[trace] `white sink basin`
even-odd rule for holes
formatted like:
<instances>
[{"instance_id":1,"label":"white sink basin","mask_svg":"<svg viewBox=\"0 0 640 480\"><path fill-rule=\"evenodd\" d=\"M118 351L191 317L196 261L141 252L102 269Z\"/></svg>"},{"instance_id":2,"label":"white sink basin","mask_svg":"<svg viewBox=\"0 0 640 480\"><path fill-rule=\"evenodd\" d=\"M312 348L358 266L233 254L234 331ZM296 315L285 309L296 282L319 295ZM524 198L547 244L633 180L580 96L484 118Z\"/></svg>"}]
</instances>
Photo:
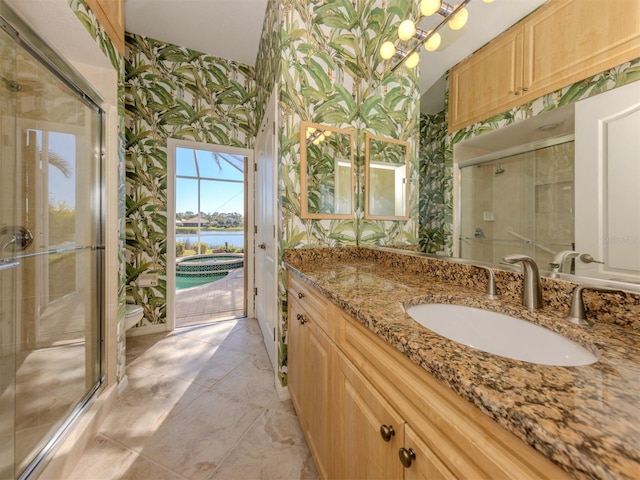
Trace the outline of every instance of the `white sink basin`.
<instances>
[{"instance_id":1,"label":"white sink basin","mask_svg":"<svg viewBox=\"0 0 640 480\"><path fill-rule=\"evenodd\" d=\"M578 344L550 330L520 319L497 313L469 307L445 304L423 304L407 308L407 313L417 322L436 333L447 338L482 351L509 358L537 364L561 366L573 366L593 364L598 360L596 356Z\"/></svg>"}]
</instances>

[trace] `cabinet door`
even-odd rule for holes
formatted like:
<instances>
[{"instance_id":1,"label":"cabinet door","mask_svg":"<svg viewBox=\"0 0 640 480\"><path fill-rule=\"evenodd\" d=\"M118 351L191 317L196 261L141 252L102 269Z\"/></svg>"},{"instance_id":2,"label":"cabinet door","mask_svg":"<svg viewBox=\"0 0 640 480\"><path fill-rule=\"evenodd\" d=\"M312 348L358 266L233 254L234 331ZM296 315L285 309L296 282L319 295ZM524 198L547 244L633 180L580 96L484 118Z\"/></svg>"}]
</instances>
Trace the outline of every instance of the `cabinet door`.
<instances>
[{"instance_id":1,"label":"cabinet door","mask_svg":"<svg viewBox=\"0 0 640 480\"><path fill-rule=\"evenodd\" d=\"M452 132L507 109L509 105L519 103L521 96L522 74L522 29L515 29L505 33L470 57L451 69L449 80L450 97L449 110L449 131Z\"/></svg>"},{"instance_id":2,"label":"cabinet door","mask_svg":"<svg viewBox=\"0 0 640 480\"><path fill-rule=\"evenodd\" d=\"M427 479L434 480L445 479L452 480L456 478L455 476L435 454L431 450L425 442L413 431L409 425L405 425L405 439L404 448L408 451L412 452L415 456L412 460L411 465L405 469L404 476L404 480L412 480Z\"/></svg>"},{"instance_id":3,"label":"cabinet door","mask_svg":"<svg viewBox=\"0 0 640 480\"><path fill-rule=\"evenodd\" d=\"M290 295L289 306L288 351L288 381L289 391L310 449L313 455L321 478L328 478L331 460L328 451L329 440L332 430L330 426L329 409L331 389L329 383L332 365L332 344L327 336L318 326L316 317L309 313Z\"/></svg>"},{"instance_id":4,"label":"cabinet door","mask_svg":"<svg viewBox=\"0 0 640 480\"><path fill-rule=\"evenodd\" d=\"M640 2L636 0L619 0L603 2L599 0L554 0L523 21L524 41L524 79L523 84L527 97L531 100L558 89L564 87L640 56Z\"/></svg>"},{"instance_id":5,"label":"cabinet door","mask_svg":"<svg viewBox=\"0 0 640 480\"><path fill-rule=\"evenodd\" d=\"M343 472L339 477L351 479L401 479L404 472L399 459L398 452L403 443L404 431L404 420L355 368L344 356L340 355L340 379L343 390L342 395L343 416L341 425L343 454ZM389 433L387 439L383 438L380 428L387 428Z\"/></svg>"}]
</instances>

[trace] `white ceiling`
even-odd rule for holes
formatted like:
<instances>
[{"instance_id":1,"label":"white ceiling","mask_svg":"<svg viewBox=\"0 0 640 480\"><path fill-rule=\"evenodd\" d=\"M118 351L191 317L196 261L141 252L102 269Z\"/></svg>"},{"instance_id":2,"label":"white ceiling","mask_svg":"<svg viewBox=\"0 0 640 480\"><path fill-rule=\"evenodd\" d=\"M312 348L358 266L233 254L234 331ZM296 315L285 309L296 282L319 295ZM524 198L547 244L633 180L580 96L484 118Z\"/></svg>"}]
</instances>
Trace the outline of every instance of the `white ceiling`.
<instances>
[{"instance_id":1,"label":"white ceiling","mask_svg":"<svg viewBox=\"0 0 640 480\"><path fill-rule=\"evenodd\" d=\"M267 4L267 0L124 0L125 31L138 34L177 45L186 47L218 57L250 65L255 64Z\"/></svg>"},{"instance_id":2,"label":"white ceiling","mask_svg":"<svg viewBox=\"0 0 640 480\"><path fill-rule=\"evenodd\" d=\"M255 65L267 0L124 0L125 12L125 27L127 31L196 50L223 58L251 65ZM455 32L446 26L441 29L443 40L439 51L429 53L422 50L420 69L421 91L425 92L434 84L439 85L431 95L423 99L423 111L429 99L436 99L439 104L445 82L436 83L448 69L466 57L547 0L496 0L492 3L485 3L480 0L472 0L467 6L470 20L462 30ZM420 27L428 31L441 17L436 15L422 20Z\"/></svg>"}]
</instances>

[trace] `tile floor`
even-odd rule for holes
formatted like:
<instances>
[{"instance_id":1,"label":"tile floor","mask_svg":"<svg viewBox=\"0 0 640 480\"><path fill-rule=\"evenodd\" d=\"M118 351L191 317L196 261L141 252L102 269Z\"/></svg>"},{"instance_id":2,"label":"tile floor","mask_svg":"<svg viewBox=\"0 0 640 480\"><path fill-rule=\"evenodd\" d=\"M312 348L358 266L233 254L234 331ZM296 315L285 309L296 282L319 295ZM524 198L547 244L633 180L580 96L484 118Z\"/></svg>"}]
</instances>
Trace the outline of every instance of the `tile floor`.
<instances>
[{"instance_id":1,"label":"tile floor","mask_svg":"<svg viewBox=\"0 0 640 480\"><path fill-rule=\"evenodd\" d=\"M175 309L176 313L176 326L179 327L204 323L212 319L221 320L237 318L245 315L244 296L245 291L244 278L244 268L231 271L225 278L207 284L176 291Z\"/></svg>"},{"instance_id":2,"label":"tile floor","mask_svg":"<svg viewBox=\"0 0 640 480\"><path fill-rule=\"evenodd\" d=\"M274 386L274 374L263 343L258 323L252 319L238 319L204 325L181 328L171 333L127 338L127 373L129 384L74 470L70 480L137 479L314 479L318 476L298 421L290 401L280 402Z\"/></svg>"}]
</instances>

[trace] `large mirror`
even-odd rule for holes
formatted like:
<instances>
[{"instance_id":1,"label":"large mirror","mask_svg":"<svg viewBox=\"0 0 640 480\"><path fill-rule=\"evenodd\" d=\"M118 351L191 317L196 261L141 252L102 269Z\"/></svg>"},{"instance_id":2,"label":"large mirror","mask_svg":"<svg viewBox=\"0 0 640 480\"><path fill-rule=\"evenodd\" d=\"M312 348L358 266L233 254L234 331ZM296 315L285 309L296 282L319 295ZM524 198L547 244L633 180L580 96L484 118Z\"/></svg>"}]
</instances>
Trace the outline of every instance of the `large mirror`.
<instances>
[{"instance_id":1,"label":"large mirror","mask_svg":"<svg viewBox=\"0 0 640 480\"><path fill-rule=\"evenodd\" d=\"M556 108L510 127L504 127L456 144L453 155L454 202L453 207L453 256L465 260L480 261L502 267L501 259L505 252L521 252L536 257L543 275L603 279L609 282L622 282L631 288L640 282L640 217L638 213L640 170L637 136L626 128L637 129L640 104L630 96L621 101L622 109L613 113L603 111L619 101L612 99L614 92L621 93L623 86L561 108ZM421 113L436 115L446 108L446 71L544 2L505 2L486 4L474 0L469 3L469 20L463 38L451 39L447 45L436 52L422 52L420 76L422 97ZM502 16L490 7L524 8L522 12L513 11L507 25L496 25L494 19ZM640 90L637 82L628 89L637 95ZM508 200L511 194L520 194L518 202ZM548 130L555 122L562 125L556 130ZM462 53L457 50L469 47L470 51Z\"/></svg>"},{"instance_id":2,"label":"large mirror","mask_svg":"<svg viewBox=\"0 0 640 480\"><path fill-rule=\"evenodd\" d=\"M405 141L365 133L365 205L364 214L366 219L395 220L408 220L408 193L409 153L409 144Z\"/></svg>"},{"instance_id":3,"label":"large mirror","mask_svg":"<svg viewBox=\"0 0 640 480\"><path fill-rule=\"evenodd\" d=\"M301 218L316 219L353 218L354 204L354 135L352 129L343 129L325 125L306 122L301 122L301 150L300 175L301 193L300 197L301 205Z\"/></svg>"}]
</instances>

